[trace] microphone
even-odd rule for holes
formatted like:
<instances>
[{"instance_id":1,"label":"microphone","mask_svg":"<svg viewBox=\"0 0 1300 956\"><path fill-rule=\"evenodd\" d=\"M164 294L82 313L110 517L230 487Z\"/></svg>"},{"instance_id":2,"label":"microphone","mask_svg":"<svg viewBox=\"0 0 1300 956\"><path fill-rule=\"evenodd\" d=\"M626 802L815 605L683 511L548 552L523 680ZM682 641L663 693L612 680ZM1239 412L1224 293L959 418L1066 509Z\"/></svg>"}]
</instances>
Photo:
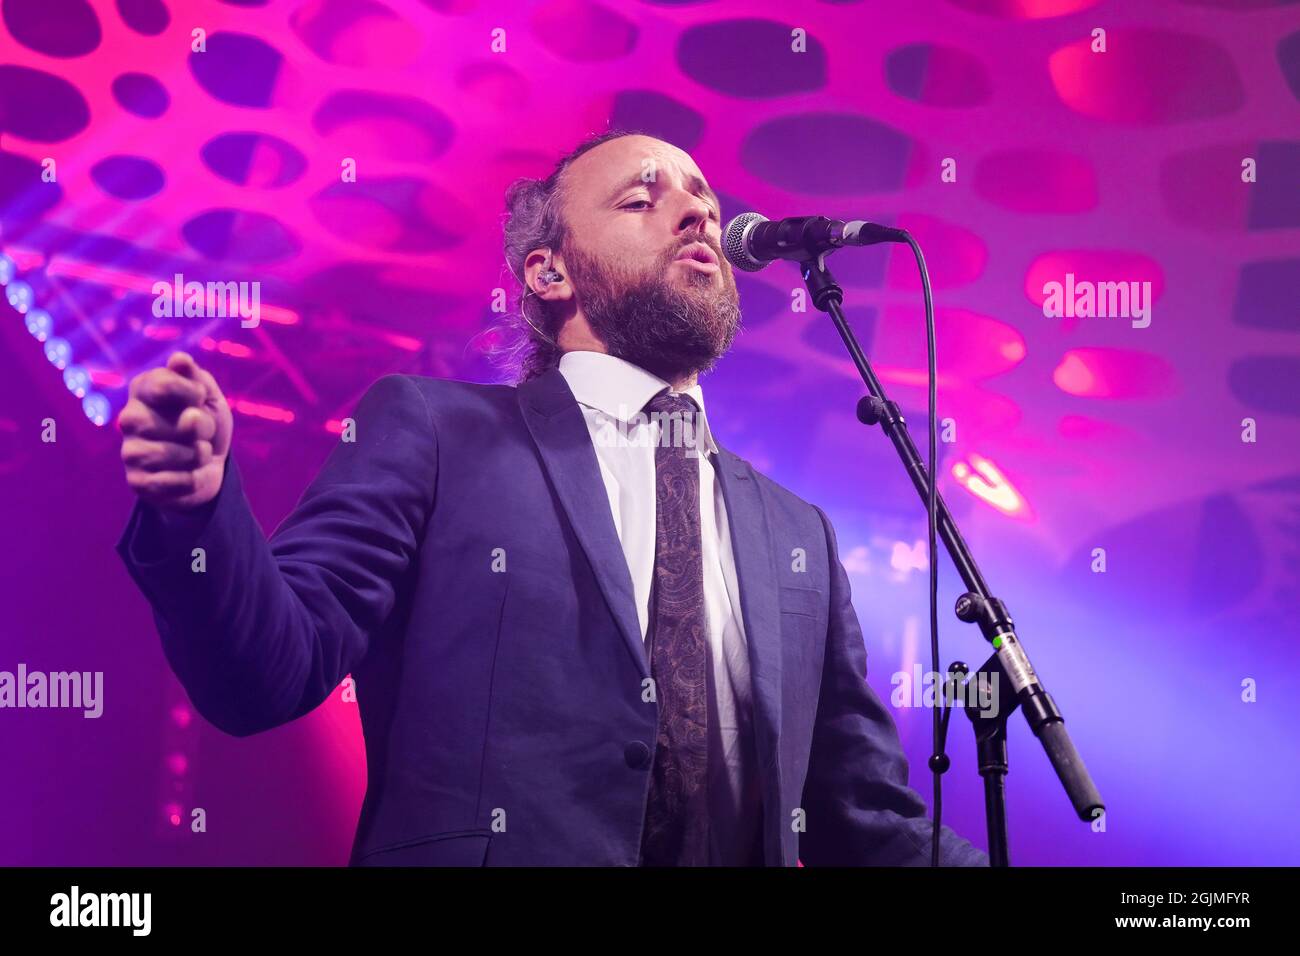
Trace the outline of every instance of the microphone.
<instances>
[{"instance_id":1,"label":"microphone","mask_svg":"<svg viewBox=\"0 0 1300 956\"><path fill-rule=\"evenodd\" d=\"M746 212L735 217L727 225L723 233L723 250L726 257L735 268L750 272L758 271L774 259L786 259L802 262L844 246L863 246L886 242L907 242L907 231L861 220L845 221L816 216L810 217L791 217L773 221L755 212Z\"/></svg>"}]
</instances>

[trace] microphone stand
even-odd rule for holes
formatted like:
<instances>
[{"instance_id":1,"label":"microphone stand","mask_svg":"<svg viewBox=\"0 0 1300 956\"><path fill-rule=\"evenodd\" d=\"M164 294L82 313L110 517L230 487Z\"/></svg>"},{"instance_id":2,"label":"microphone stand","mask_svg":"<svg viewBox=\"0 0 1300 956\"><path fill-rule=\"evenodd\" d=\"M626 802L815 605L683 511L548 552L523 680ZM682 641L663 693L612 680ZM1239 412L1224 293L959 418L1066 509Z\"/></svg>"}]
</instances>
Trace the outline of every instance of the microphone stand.
<instances>
[{"instance_id":1,"label":"microphone stand","mask_svg":"<svg viewBox=\"0 0 1300 956\"><path fill-rule=\"evenodd\" d=\"M956 602L955 614L962 621L976 624L995 652L979 670L988 679L1011 685L1016 692L1012 703L991 716L966 706L976 737L979 771L985 782L985 804L991 866L1008 867L1005 779L1008 769L1006 738L1007 715L1020 706L1031 728L1040 741L1080 820L1091 822L1104 812L1104 804L1066 729L1062 715L1038 677L1014 631L1012 619L1004 603L991 594L942 497L936 493L936 528L967 590ZM867 425L879 424L894 446L907 473L923 502L928 500L930 480L897 404L889 400L844 317L842 290L824 264L828 251L800 262L800 269L816 308L830 315L869 392L857 405L857 418Z\"/></svg>"}]
</instances>

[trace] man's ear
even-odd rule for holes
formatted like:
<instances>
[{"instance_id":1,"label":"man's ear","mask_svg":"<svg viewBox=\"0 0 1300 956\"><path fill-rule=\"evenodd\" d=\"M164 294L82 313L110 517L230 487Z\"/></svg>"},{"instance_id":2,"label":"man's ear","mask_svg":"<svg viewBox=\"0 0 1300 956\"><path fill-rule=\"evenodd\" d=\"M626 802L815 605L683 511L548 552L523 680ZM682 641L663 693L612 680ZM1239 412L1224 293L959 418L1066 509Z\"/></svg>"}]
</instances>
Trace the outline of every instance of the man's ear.
<instances>
[{"instance_id":1,"label":"man's ear","mask_svg":"<svg viewBox=\"0 0 1300 956\"><path fill-rule=\"evenodd\" d=\"M525 260L524 273L530 292L545 300L556 301L571 298L573 294L572 287L568 282L563 257L557 253L553 254L549 248L539 247L528 254Z\"/></svg>"}]
</instances>

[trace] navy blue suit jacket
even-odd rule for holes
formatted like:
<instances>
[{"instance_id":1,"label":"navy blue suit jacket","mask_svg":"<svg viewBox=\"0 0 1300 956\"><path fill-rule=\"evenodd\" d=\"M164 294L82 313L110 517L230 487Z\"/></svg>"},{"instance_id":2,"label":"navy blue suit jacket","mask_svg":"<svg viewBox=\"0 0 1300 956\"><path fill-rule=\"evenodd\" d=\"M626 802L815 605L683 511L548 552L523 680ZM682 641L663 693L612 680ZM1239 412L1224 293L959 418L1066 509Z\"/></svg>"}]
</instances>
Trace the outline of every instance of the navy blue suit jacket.
<instances>
[{"instance_id":1,"label":"navy blue suit jacket","mask_svg":"<svg viewBox=\"0 0 1300 956\"><path fill-rule=\"evenodd\" d=\"M351 854L351 865L636 865L656 737L657 705L642 698L648 667L630 579L584 418L564 378L554 369L517 388L401 375L383 376L359 400L354 442L340 441L293 511L268 540L248 507L234 455L228 457L222 489L191 533L163 530L151 508L138 501L116 549L153 608L167 659L203 717L225 732L242 737L275 727L314 710L350 673L355 681L368 761L368 786ZM907 765L891 716L867 683L864 645L832 528L823 514L722 448L715 463L728 511L752 675L756 748L763 792L762 844L754 861L770 865L928 864L930 828L922 800L907 784ZM944 827L941 844L946 864L988 865L983 853ZM192 548L203 548L206 571L192 571ZM806 570L794 570L796 549L806 554Z\"/></svg>"}]
</instances>

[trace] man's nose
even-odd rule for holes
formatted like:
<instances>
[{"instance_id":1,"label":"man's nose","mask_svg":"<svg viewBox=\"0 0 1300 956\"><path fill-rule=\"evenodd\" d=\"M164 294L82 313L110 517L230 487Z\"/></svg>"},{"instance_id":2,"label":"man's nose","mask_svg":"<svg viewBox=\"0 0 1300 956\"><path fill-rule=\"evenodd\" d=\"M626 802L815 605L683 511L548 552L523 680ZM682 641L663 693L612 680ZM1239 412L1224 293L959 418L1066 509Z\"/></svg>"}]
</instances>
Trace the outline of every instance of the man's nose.
<instances>
[{"instance_id":1,"label":"man's nose","mask_svg":"<svg viewBox=\"0 0 1300 956\"><path fill-rule=\"evenodd\" d=\"M679 233L693 229L701 233L705 232L707 227L711 220L711 209L703 199L693 194L689 194L682 211L677 228Z\"/></svg>"}]
</instances>

